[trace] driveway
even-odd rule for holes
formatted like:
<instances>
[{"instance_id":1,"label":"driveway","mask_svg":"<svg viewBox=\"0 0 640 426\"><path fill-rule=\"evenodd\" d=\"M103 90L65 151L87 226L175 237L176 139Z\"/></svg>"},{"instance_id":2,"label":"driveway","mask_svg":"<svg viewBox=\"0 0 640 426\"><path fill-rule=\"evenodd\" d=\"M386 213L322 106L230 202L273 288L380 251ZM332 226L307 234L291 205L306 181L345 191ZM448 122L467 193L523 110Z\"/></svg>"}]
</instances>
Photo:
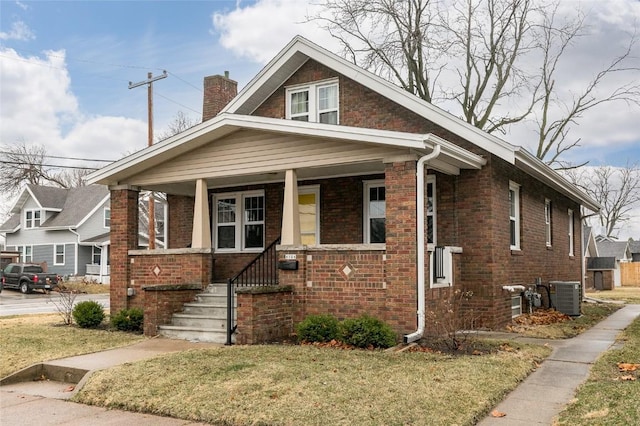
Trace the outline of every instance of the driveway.
<instances>
[{"instance_id":1,"label":"driveway","mask_svg":"<svg viewBox=\"0 0 640 426\"><path fill-rule=\"evenodd\" d=\"M49 295L38 292L27 294L21 294L18 290L4 289L0 295L0 316L46 313L57 313L58 309L54 302L59 302L60 294L52 291ZM108 312L110 306L109 294L80 294L76 296L75 303L88 300L98 301Z\"/></svg>"}]
</instances>

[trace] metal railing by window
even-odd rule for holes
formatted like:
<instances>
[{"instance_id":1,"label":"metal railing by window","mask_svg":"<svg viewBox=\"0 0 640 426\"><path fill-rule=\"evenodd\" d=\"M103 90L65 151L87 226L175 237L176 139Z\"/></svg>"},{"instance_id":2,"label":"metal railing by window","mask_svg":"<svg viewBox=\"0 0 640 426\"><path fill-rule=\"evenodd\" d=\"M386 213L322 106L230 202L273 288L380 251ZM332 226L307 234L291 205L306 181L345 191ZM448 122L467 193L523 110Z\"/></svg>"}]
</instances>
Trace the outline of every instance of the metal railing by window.
<instances>
[{"instance_id":1,"label":"metal railing by window","mask_svg":"<svg viewBox=\"0 0 640 426\"><path fill-rule=\"evenodd\" d=\"M277 256L276 247L281 241L280 236L261 253L241 270L238 274L227 280L227 345L232 345L232 335L237 328L237 324L233 324L233 319L234 299L235 295L234 288L238 287L263 286L278 285L278 271L277 267L278 261Z\"/></svg>"},{"instance_id":2,"label":"metal railing by window","mask_svg":"<svg viewBox=\"0 0 640 426\"><path fill-rule=\"evenodd\" d=\"M438 279L442 279L446 278L445 263L445 258L444 260L445 252L445 247L439 246L435 246L433 254L433 282L437 281Z\"/></svg>"}]
</instances>

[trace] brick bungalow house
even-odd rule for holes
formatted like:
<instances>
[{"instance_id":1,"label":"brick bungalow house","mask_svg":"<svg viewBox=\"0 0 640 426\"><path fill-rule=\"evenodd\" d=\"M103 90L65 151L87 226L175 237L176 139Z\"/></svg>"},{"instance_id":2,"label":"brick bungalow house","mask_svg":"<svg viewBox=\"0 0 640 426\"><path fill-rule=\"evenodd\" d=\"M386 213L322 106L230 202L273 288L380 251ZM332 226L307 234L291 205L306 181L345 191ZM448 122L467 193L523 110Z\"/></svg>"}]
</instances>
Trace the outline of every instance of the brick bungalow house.
<instances>
[{"instance_id":1,"label":"brick bungalow house","mask_svg":"<svg viewBox=\"0 0 640 426\"><path fill-rule=\"evenodd\" d=\"M522 148L507 143L472 126L299 36L295 38L237 95L236 84L226 76L205 77L203 123L116 162L90 175L90 182L108 185L111 191L111 310L137 306L145 309L145 333L153 335L210 283L236 275L246 264L266 250L280 262L280 269L265 278L249 280L252 284L278 281L279 285L243 290L237 286L237 343L254 343L286 336L308 314L331 313L342 319L367 313L387 321L405 341L413 341L431 326L426 314L437 310L457 289L474 291L466 309L473 309L480 327L498 328L508 324L520 305L520 293L509 286L533 284L535 279L582 281L581 208L599 210L597 203ZM136 250L137 198L139 190L165 191L169 205L167 249Z\"/></svg>"}]
</instances>

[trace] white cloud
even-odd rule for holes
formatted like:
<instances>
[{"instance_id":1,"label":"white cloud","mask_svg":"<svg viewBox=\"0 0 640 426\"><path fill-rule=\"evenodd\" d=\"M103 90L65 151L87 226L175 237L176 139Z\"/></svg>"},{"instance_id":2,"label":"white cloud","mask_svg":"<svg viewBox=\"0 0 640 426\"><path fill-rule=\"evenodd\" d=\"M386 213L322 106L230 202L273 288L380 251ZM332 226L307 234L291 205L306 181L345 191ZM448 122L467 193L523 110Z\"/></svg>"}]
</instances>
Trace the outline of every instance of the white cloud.
<instances>
[{"instance_id":1,"label":"white cloud","mask_svg":"<svg viewBox=\"0 0 640 426\"><path fill-rule=\"evenodd\" d=\"M21 40L23 41L28 40L35 39L35 35L27 25L22 21L16 21L12 23L11 28L9 32L0 31L0 40Z\"/></svg>"},{"instance_id":2,"label":"white cloud","mask_svg":"<svg viewBox=\"0 0 640 426\"><path fill-rule=\"evenodd\" d=\"M336 42L313 22L307 22L308 16L313 16L316 12L318 7L298 0L259 0L253 4L244 7L239 3L233 11L226 13L215 13L212 18L215 32L220 34L220 44L238 55L260 63L265 63L272 59L294 36L301 35L325 47L332 46L337 46Z\"/></svg>"}]
</instances>

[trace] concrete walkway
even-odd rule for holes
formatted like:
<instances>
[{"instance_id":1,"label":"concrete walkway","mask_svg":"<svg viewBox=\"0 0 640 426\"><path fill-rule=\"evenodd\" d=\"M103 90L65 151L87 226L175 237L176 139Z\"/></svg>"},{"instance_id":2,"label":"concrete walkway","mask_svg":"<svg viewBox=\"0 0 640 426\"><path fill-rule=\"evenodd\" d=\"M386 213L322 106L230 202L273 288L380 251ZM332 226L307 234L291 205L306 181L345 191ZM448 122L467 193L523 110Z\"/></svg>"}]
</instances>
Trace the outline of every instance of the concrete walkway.
<instances>
[{"instance_id":1,"label":"concrete walkway","mask_svg":"<svg viewBox=\"0 0 640 426\"><path fill-rule=\"evenodd\" d=\"M156 338L123 348L56 360L47 363L62 368L84 369L90 372L75 386L66 383L51 381L31 381L0 386L0 426L33 425L129 425L144 426L148 425L173 426L186 425L193 426L202 424L176 419L83 405L67 401L84 383L92 372L117 365L153 357L161 354L197 348L214 347L220 345L204 343L193 343L177 340ZM478 425L487 426L552 425L554 418L574 396L576 388L587 379L591 365L598 357L615 343L616 336L640 314L640 305L627 305L591 329L573 339L549 341L554 348L552 355L532 374L500 403L495 409L507 415L501 418L486 417ZM513 334L506 333L493 336L521 341L535 341Z\"/></svg>"},{"instance_id":2,"label":"concrete walkway","mask_svg":"<svg viewBox=\"0 0 640 426\"><path fill-rule=\"evenodd\" d=\"M591 366L600 355L614 345L617 335L629 325L636 317L640 316L640 305L627 305L592 328L572 339L554 341L552 354L541 365L536 371L529 376L494 409L506 414L505 417L494 418L490 416L478 423L481 426L511 426L552 425L555 418L573 398L577 387L588 378Z\"/></svg>"}]
</instances>

